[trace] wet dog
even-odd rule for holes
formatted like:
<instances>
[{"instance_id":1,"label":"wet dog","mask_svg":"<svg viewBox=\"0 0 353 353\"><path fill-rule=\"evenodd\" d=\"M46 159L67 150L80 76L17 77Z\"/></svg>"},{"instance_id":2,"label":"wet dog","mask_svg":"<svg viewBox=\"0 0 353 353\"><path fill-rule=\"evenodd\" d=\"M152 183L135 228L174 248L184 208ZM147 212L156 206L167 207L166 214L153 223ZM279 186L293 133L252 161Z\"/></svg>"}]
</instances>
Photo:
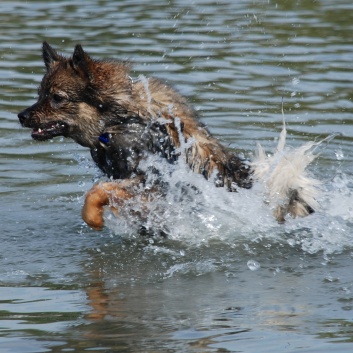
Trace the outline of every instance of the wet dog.
<instances>
[{"instance_id":1,"label":"wet dog","mask_svg":"<svg viewBox=\"0 0 353 353\"><path fill-rule=\"evenodd\" d=\"M65 57L57 53L48 43L44 41L42 54L46 70L38 91L39 97L35 104L19 113L18 117L22 126L32 129L32 139L43 141L59 136L70 137L83 146L89 148L93 159L101 170L114 181L96 184L87 194L82 214L86 223L93 228L98 230L102 228L104 207L110 205L116 213L125 200L130 199L146 185L146 170L140 167L142 161L150 155L158 155L166 162L172 164L182 157L194 173L199 173L219 187L223 187L232 192L236 192L238 188L251 188L257 170L263 170L266 157L252 165L247 161L230 152L198 121L196 113L184 97L171 87L158 79L141 76L136 81L130 77L131 66L129 62L113 60L94 60L82 49L81 45L76 45L72 57ZM312 212L314 204L302 191L303 187L289 182L282 191L282 201L274 209L275 216L280 223L287 214L294 216L304 216ZM155 193L162 195L166 186L158 179L159 165L154 165L150 167L155 176L153 183L144 189L142 199L148 200L150 194Z\"/></svg>"}]
</instances>

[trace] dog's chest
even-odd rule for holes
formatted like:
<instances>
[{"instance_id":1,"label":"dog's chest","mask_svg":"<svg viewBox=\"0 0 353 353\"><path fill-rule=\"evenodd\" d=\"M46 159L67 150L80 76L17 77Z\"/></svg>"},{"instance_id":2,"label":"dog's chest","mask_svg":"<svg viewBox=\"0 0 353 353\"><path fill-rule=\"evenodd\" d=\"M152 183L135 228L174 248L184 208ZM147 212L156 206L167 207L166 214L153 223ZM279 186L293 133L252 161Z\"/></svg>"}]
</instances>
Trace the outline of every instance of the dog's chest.
<instances>
[{"instance_id":1,"label":"dog's chest","mask_svg":"<svg viewBox=\"0 0 353 353\"><path fill-rule=\"evenodd\" d=\"M99 142L95 148L91 149L91 153L92 157L100 169L109 177L115 179L124 179L132 177L134 175L139 175L144 173L139 168L139 162L149 154L157 154L164 158L171 163L175 162L178 156L175 152L175 147L172 143L167 131L163 125L157 124L143 124L136 123L132 124L123 124L111 127L99 137Z\"/></svg>"}]
</instances>

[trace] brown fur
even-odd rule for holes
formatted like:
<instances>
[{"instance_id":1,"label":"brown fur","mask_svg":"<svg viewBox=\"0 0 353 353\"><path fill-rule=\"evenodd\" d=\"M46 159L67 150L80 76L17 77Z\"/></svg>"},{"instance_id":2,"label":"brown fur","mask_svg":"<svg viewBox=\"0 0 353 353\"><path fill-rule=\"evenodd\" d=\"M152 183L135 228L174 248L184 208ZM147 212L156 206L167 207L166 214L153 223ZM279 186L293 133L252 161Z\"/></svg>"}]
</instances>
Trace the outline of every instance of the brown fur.
<instances>
[{"instance_id":1,"label":"brown fur","mask_svg":"<svg viewBox=\"0 0 353 353\"><path fill-rule=\"evenodd\" d=\"M84 51L80 45L76 46L72 57L62 57L48 43L43 42L43 59L47 70L40 85L38 102L18 114L22 126L33 128L32 137L38 140L46 140L59 135L70 137L83 146L90 148L92 156L99 167L110 177L125 181L97 184L87 195L82 217L92 228L101 229L103 225L103 206L111 204L112 198L122 200L132 198L136 184L143 184L145 180L144 172L139 168L139 162L149 154L158 154L173 164L181 155L193 171L202 174L207 179L213 179L216 186L224 186L230 191L235 191L239 187L251 188L251 171L247 163L230 152L197 121L197 115L185 98L168 85L158 79L141 77L135 81L130 78L131 65L127 62L112 60L94 60Z\"/></svg>"}]
</instances>

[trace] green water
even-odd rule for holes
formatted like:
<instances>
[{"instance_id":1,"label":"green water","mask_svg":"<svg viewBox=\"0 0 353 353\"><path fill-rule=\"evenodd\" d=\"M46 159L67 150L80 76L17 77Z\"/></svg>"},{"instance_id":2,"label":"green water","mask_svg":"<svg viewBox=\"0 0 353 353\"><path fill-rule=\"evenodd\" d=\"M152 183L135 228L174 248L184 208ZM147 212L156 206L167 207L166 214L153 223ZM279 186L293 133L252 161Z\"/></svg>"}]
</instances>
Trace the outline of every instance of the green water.
<instances>
[{"instance_id":1,"label":"green water","mask_svg":"<svg viewBox=\"0 0 353 353\"><path fill-rule=\"evenodd\" d=\"M353 166L353 117L352 113L353 71L353 5L349 0L293 1L97 1L50 1L1 1L0 6L0 221L0 351L5 353L54 352L297 352L351 352L353 348ZM283 98L290 145L294 146L338 132L342 135L324 147L312 170L325 186L322 210L308 219L290 222L283 226L264 224L253 207L234 219L218 210L224 197L214 201L216 207L195 219L188 209L174 226L178 238L150 241L112 226L99 234L83 225L80 214L84 194L100 176L87 151L68 140L58 138L42 144L31 140L29 131L20 127L16 113L35 102L36 91L44 71L40 52L43 39L68 56L78 42L94 57L128 59L134 63L134 75L158 76L166 80L188 97L212 132L226 144L249 155L258 140L270 151L282 125L281 104Z\"/></svg>"}]
</instances>

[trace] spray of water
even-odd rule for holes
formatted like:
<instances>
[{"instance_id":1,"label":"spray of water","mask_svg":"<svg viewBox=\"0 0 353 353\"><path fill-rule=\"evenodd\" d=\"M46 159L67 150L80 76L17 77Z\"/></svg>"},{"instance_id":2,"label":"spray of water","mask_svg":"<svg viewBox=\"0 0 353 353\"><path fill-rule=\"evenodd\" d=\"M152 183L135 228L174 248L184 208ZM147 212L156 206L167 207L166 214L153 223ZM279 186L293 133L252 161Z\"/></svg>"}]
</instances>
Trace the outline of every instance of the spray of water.
<instances>
[{"instance_id":1,"label":"spray of water","mask_svg":"<svg viewBox=\"0 0 353 353\"><path fill-rule=\"evenodd\" d=\"M243 241L258 241L262 239L275 242L285 242L292 246L299 246L307 252L314 253L321 250L328 253L340 251L352 242L351 225L353 221L353 207L344 208L344 203L351 203L352 190L349 186L350 181L345 175L338 176L329 183L315 179L307 172L307 167L317 155L313 153L325 142L330 141L335 135L331 135L322 141L307 143L297 148L286 147L285 140L286 131L284 125L274 154L266 154L261 147L258 153L261 162L255 159L255 163L262 166L262 176L251 190L241 189L236 193L230 193L222 188L215 188L213 183L190 171L182 157L174 164L170 164L157 155L150 155L141 163L140 168L145 171L150 178L156 178L155 174L149 174L151 165L159 165L159 178L169 186L164 195L155 195L148 201L141 196L145 188L133 198L127 201L124 207L120 208L118 217L110 213L106 213L106 223L113 233L130 238L138 238L140 226L156 235L161 234L165 235L170 239L180 241L189 245L198 246L215 240L232 244ZM285 183L291 186L306 187L305 199L308 203L316 207L317 211L308 217L293 219L289 217L284 224L278 224L273 215L273 205L283 201L275 182L286 177L291 180ZM282 168L291 173L289 177L277 171Z\"/></svg>"},{"instance_id":2,"label":"spray of water","mask_svg":"<svg viewBox=\"0 0 353 353\"><path fill-rule=\"evenodd\" d=\"M343 180L328 183L313 177L308 171L308 167L319 154L318 150L323 143L331 141L338 134L333 134L318 142L309 142L297 148L292 148L286 145L286 127L283 118L283 128L277 145L273 154L266 154L262 147L258 145L254 160L251 165L254 171L255 184L251 190L240 189L235 193L229 193L223 188L216 188L211 181L205 180L203 176L193 173L186 163L183 153L192 141L186 141L181 135L180 157L175 164L170 164L158 155L149 155L138 166L147 174L147 189L149 179L152 184L157 175L151 171L151 166L158 166L158 179L169 187L163 195L151 193L151 197L146 201L146 185L135 196L126 202L123 207L119 206L119 215L107 212L105 222L114 234L129 238L139 238L141 226L150 234L166 236L170 239L197 246L216 240L232 245L242 241L258 241L262 239L275 242L286 242L291 246L299 246L310 254L322 250L326 252L340 251L353 240L350 230L353 219L352 205L342 218L337 199L342 200L342 191L333 186ZM289 217L284 224L279 224L273 214L277 207L287 202L288 190L300 190L300 198L317 211L308 217L293 219ZM352 188L347 187L344 192L347 200L351 200ZM144 77L140 77L144 84L148 102L148 82ZM174 117L175 127L180 126L179 117ZM345 180L346 186L352 181Z\"/></svg>"}]
</instances>

